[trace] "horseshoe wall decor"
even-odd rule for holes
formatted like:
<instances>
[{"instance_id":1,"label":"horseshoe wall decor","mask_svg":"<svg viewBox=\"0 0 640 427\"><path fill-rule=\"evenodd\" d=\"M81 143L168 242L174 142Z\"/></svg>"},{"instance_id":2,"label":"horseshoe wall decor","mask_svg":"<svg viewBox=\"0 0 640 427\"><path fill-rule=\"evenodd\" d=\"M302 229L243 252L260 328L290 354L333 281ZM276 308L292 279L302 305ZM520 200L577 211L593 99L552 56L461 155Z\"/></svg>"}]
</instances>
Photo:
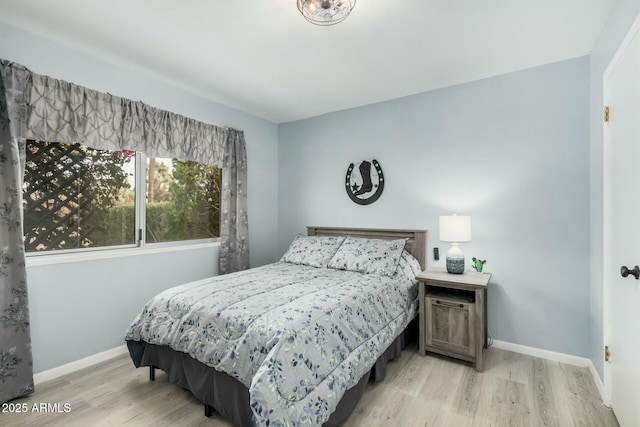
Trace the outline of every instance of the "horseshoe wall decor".
<instances>
[{"instance_id":1,"label":"horseshoe wall decor","mask_svg":"<svg viewBox=\"0 0 640 427\"><path fill-rule=\"evenodd\" d=\"M370 162L365 160L355 165L351 163L347 170L345 183L345 187L348 195L353 202L362 205L368 205L378 200L384 188L384 178L381 166L378 161L374 159Z\"/></svg>"}]
</instances>

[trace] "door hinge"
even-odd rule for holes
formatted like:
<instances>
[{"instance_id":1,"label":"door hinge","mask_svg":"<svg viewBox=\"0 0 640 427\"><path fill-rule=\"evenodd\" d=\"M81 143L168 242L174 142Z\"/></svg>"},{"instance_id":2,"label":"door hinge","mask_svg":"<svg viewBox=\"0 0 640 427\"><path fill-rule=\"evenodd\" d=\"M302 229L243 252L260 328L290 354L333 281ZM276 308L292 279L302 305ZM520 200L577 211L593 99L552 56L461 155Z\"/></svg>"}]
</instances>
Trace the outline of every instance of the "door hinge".
<instances>
[{"instance_id":1,"label":"door hinge","mask_svg":"<svg viewBox=\"0 0 640 427\"><path fill-rule=\"evenodd\" d=\"M609 106L605 106L604 109L604 122L607 123L609 122L610 118L610 108Z\"/></svg>"},{"instance_id":2,"label":"door hinge","mask_svg":"<svg viewBox=\"0 0 640 427\"><path fill-rule=\"evenodd\" d=\"M608 362L610 361L611 353L607 344L605 347L605 361Z\"/></svg>"}]
</instances>

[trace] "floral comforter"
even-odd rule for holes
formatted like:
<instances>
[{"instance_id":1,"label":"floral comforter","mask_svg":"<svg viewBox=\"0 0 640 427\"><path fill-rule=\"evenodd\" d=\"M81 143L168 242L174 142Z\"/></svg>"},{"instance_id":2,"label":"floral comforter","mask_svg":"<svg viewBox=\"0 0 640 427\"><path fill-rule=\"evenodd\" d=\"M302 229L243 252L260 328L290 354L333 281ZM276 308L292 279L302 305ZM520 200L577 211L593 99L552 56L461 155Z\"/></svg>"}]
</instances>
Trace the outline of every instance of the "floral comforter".
<instances>
[{"instance_id":1,"label":"floral comforter","mask_svg":"<svg viewBox=\"0 0 640 427\"><path fill-rule=\"evenodd\" d=\"M126 332L126 339L167 346L190 355L201 362L236 378L249 388L254 424L264 426L319 426L329 418L346 390L354 386L417 313L417 287L413 278L399 270L395 277L281 263L261 267L178 286L160 293L147 304Z\"/></svg>"}]
</instances>

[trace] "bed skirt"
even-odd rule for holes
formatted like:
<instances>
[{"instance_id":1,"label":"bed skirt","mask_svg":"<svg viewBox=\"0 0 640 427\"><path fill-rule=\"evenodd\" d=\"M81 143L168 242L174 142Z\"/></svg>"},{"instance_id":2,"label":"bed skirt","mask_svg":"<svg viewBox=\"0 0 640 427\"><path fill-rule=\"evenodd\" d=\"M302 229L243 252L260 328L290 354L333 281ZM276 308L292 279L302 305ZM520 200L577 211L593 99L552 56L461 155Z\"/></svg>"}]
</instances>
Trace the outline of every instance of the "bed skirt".
<instances>
[{"instance_id":1,"label":"bed skirt","mask_svg":"<svg viewBox=\"0 0 640 427\"><path fill-rule=\"evenodd\" d=\"M190 391L197 399L213 408L225 418L236 426L252 426L252 413L250 405L249 390L238 380L198 361L187 354L173 350L169 347L150 344L143 341L127 341L129 353L136 367L151 366L158 368L167 373L170 382ZM337 426L342 423L350 416L364 393L369 380L382 381L386 374L387 362L400 357L402 349L417 336L417 319L414 319L377 360L371 370L361 378L357 384L346 392L327 422L323 426L328 427Z\"/></svg>"}]
</instances>

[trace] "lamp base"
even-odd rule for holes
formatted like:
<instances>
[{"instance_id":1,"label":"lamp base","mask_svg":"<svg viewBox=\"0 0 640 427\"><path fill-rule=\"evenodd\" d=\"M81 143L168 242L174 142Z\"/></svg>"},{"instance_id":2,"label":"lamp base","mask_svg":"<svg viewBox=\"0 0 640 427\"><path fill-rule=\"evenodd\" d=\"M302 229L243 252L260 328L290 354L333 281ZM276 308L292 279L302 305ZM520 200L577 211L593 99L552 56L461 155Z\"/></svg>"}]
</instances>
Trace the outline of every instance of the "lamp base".
<instances>
[{"instance_id":1,"label":"lamp base","mask_svg":"<svg viewBox=\"0 0 640 427\"><path fill-rule=\"evenodd\" d=\"M446 268L448 273L455 274L463 274L464 270L465 258L451 258L447 256L446 259Z\"/></svg>"}]
</instances>

